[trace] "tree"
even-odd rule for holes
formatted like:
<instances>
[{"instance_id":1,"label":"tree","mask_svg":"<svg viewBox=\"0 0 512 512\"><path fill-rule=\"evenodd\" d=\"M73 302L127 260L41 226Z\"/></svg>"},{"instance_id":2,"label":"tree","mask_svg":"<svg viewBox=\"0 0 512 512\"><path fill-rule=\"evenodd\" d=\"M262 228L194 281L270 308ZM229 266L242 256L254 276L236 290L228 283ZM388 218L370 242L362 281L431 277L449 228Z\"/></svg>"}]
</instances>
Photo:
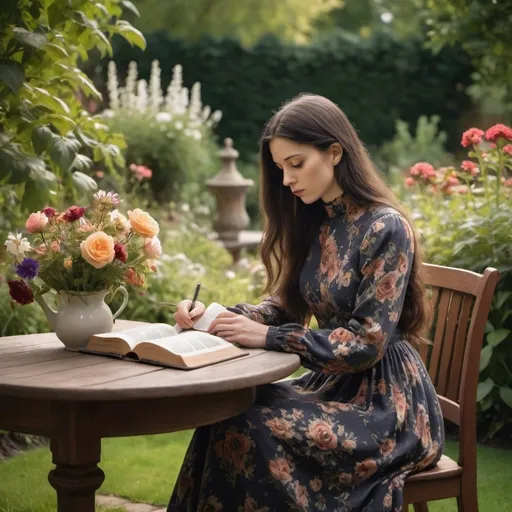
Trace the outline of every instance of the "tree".
<instances>
[{"instance_id":1,"label":"tree","mask_svg":"<svg viewBox=\"0 0 512 512\"><path fill-rule=\"evenodd\" d=\"M512 0L420 0L423 6L423 15L429 28L430 45L436 50L446 45L461 44L472 58L479 71L479 78L481 83L486 85L503 86L507 88L509 96L512 100L512 31L511 27L512 5Z\"/></svg>"},{"instance_id":2,"label":"tree","mask_svg":"<svg viewBox=\"0 0 512 512\"><path fill-rule=\"evenodd\" d=\"M136 10L131 2L116 0L104 0L93 2L83 0L4 0L0 17L0 183L4 193L21 198L21 209L32 210L80 190L85 192L96 188L96 182L86 173L94 162L101 162L114 173L116 164L124 164L120 149L124 142L122 137L110 133L107 127L83 108L80 97L102 98L92 82L78 67L79 59L86 60L91 49L98 50L103 55L112 52L110 38L117 33L132 43L144 48L145 41L141 33L121 18L123 6ZM16 215L16 207L0 202L0 228L10 228L7 217Z\"/></svg>"},{"instance_id":3,"label":"tree","mask_svg":"<svg viewBox=\"0 0 512 512\"><path fill-rule=\"evenodd\" d=\"M215 36L233 35L246 44L251 44L267 33L274 33L288 41L302 43L307 41L315 32L314 21L320 16L343 4L343 0L280 0L175 0L168 2L157 0L138 0L137 5L141 13L141 18L133 23L143 31L168 30L171 34L188 39L196 39L205 33Z\"/></svg>"}]
</instances>

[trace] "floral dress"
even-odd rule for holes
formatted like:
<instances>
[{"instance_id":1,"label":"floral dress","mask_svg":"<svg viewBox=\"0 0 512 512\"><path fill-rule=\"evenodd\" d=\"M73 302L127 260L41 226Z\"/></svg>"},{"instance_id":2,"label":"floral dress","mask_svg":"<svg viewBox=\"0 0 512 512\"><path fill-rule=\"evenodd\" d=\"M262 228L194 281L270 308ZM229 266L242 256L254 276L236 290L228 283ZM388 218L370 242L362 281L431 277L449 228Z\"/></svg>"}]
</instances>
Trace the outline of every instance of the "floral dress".
<instances>
[{"instance_id":1,"label":"floral dress","mask_svg":"<svg viewBox=\"0 0 512 512\"><path fill-rule=\"evenodd\" d=\"M240 304L231 309L270 327L266 341L266 349L299 354L302 362L310 371L299 378L259 387L254 407L244 413L218 423L196 429L168 506L168 512L284 512L288 511L369 512L398 511L402 509L404 480L408 474L435 465L441 456L444 444L442 415L435 391L420 357L397 327L403 304L414 255L413 234L406 220L395 210L385 207L359 208L342 197L325 204L327 214L301 272L301 292L318 322L319 329L310 329L292 322L276 301L271 298L256 306Z\"/></svg>"}]
</instances>

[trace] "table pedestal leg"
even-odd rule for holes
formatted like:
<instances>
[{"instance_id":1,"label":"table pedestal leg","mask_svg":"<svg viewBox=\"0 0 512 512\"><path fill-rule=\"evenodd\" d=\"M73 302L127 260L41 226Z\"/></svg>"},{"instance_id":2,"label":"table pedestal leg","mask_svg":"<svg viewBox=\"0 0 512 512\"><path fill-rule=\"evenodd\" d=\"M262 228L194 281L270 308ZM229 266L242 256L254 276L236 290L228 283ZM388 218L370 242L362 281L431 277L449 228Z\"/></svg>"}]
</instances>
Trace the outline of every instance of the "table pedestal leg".
<instances>
[{"instance_id":1,"label":"table pedestal leg","mask_svg":"<svg viewBox=\"0 0 512 512\"><path fill-rule=\"evenodd\" d=\"M58 403L52 407L54 425L53 434L50 441L53 462L56 466L49 474L48 478L51 485L57 492L57 512L95 512L95 492L101 485L104 479L104 472L96 465L100 462L101 448L101 437L95 426L95 410L93 404L80 404Z\"/></svg>"},{"instance_id":2,"label":"table pedestal leg","mask_svg":"<svg viewBox=\"0 0 512 512\"><path fill-rule=\"evenodd\" d=\"M58 512L95 512L95 491L102 485L104 478L104 473L96 464L92 464L79 466L72 466L61 464L57 464L56 468L50 472L48 478L51 485L57 492L57 508Z\"/></svg>"}]
</instances>

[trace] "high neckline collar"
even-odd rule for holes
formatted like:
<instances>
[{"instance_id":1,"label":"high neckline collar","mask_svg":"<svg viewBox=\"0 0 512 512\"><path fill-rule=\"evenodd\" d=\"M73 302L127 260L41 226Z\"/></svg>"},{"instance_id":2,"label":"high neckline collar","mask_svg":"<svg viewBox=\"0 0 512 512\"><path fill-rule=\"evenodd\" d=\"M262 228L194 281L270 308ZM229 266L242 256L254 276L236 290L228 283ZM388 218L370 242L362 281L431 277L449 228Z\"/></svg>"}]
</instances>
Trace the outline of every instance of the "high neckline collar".
<instances>
[{"instance_id":1,"label":"high neckline collar","mask_svg":"<svg viewBox=\"0 0 512 512\"><path fill-rule=\"evenodd\" d=\"M341 216L345 214L347 207L344 197L343 193L342 193L330 202L323 202L324 207L327 213L328 217L332 218Z\"/></svg>"}]
</instances>

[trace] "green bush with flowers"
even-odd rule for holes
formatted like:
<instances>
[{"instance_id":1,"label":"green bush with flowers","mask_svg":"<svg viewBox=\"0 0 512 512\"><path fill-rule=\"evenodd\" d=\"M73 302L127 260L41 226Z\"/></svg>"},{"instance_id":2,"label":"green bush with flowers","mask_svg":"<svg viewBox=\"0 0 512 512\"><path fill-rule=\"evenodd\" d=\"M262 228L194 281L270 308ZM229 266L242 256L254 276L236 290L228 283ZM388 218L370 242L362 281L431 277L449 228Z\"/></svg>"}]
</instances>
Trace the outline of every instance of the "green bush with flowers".
<instances>
[{"instance_id":1,"label":"green bush with flowers","mask_svg":"<svg viewBox=\"0 0 512 512\"><path fill-rule=\"evenodd\" d=\"M138 209L128 212L128 219L117 209L121 200L117 193L99 190L94 196L90 207L73 205L60 213L50 206L29 215L25 225L25 231L31 238L30 242L22 233L10 233L4 245L13 260L7 273L15 273L19 279L10 278L7 282L12 299L22 305L30 304L36 298L52 290L56 292L93 292L107 290L113 292L121 285L144 286L147 275L157 270L153 260L161 256L161 245L158 237L159 225L148 213Z\"/></svg>"},{"instance_id":2,"label":"green bush with flowers","mask_svg":"<svg viewBox=\"0 0 512 512\"><path fill-rule=\"evenodd\" d=\"M416 225L423 239L426 261L481 272L489 265L501 271L501 279L494 297L492 308L486 328L486 337L480 363L480 382L478 388L479 417L481 430L490 438L502 429L505 434L512 432L512 128L498 123L485 131L473 127L463 133L461 144L468 149L469 159L462 161L459 167L445 167L436 169L427 162L419 162L410 169L410 175L404 180L409 192L408 201L411 207Z\"/></svg>"},{"instance_id":3,"label":"green bush with flowers","mask_svg":"<svg viewBox=\"0 0 512 512\"><path fill-rule=\"evenodd\" d=\"M203 106L201 98L201 86L198 82L189 90L183 86L182 67L177 64L173 69L172 79L165 94L161 87L159 61L153 61L149 83L142 79L137 81L138 72L136 62L131 62L123 88L119 86L115 62L110 62L108 76L109 108L103 112L103 118L111 129L124 135L127 145L125 156L132 173L134 166L143 166L151 170L152 177L149 183L152 195L159 204L166 205L169 201L181 198L191 184L202 183L216 172L218 166L217 147L214 142L214 129L222 116L220 111L212 112L210 106Z\"/></svg>"}]
</instances>

